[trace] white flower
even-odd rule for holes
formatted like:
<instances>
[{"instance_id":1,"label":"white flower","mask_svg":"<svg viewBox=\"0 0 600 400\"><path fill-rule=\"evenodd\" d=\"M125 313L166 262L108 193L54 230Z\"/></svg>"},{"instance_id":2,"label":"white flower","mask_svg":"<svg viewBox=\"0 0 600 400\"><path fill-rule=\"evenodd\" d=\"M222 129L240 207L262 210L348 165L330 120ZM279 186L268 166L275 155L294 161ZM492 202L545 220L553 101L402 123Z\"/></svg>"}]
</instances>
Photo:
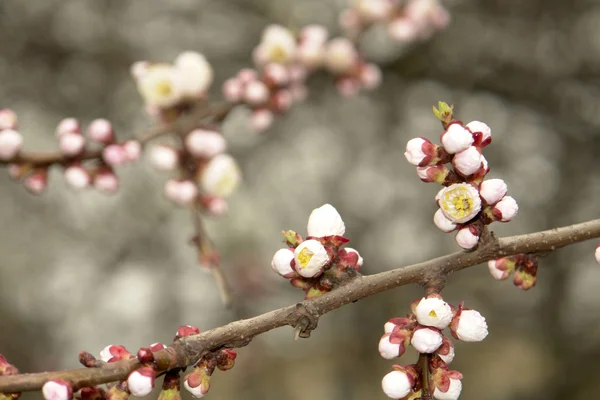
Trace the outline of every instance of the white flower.
<instances>
[{"instance_id":1,"label":"white flower","mask_svg":"<svg viewBox=\"0 0 600 400\"><path fill-rule=\"evenodd\" d=\"M138 89L146 104L152 107L167 108L175 105L181 100L184 94L181 83L181 78L178 70L169 65L159 64L148 68L147 72L140 77L137 83Z\"/></svg>"},{"instance_id":2,"label":"white flower","mask_svg":"<svg viewBox=\"0 0 600 400\"><path fill-rule=\"evenodd\" d=\"M456 335L457 338L463 341L470 342L475 342L482 341L488 334L488 327L485 319L478 311L472 310L463 310L454 318L458 321L453 321L451 327Z\"/></svg>"},{"instance_id":3,"label":"white flower","mask_svg":"<svg viewBox=\"0 0 600 400\"><path fill-rule=\"evenodd\" d=\"M13 110L7 109L0 109L0 130L11 129L15 129L17 125L17 118L16 114Z\"/></svg>"},{"instance_id":4,"label":"white flower","mask_svg":"<svg viewBox=\"0 0 600 400\"><path fill-rule=\"evenodd\" d=\"M518 205L516 201L513 197L509 196L505 196L494 206L493 213L500 221L504 222L508 222L512 220L516 215L518 211Z\"/></svg>"},{"instance_id":5,"label":"white flower","mask_svg":"<svg viewBox=\"0 0 600 400\"><path fill-rule=\"evenodd\" d=\"M497 267L498 261L494 259L488 261L488 268L490 273L494 279L499 280L503 280L508 278L511 272L506 269L501 269Z\"/></svg>"},{"instance_id":6,"label":"white flower","mask_svg":"<svg viewBox=\"0 0 600 400\"><path fill-rule=\"evenodd\" d=\"M431 326L440 329L446 328L450 323L452 319L452 309L446 302L439 298L435 297L429 298L422 298L416 307L415 312L419 324L426 326Z\"/></svg>"},{"instance_id":7,"label":"white flower","mask_svg":"<svg viewBox=\"0 0 600 400\"><path fill-rule=\"evenodd\" d=\"M329 257L326 250L322 244L316 240L311 239L303 242L296 248L294 254L296 270L301 276L309 278L317 275L321 273L323 268L329 261Z\"/></svg>"},{"instance_id":8,"label":"white flower","mask_svg":"<svg viewBox=\"0 0 600 400\"><path fill-rule=\"evenodd\" d=\"M155 376L154 370L150 367L143 367L129 374L127 381L129 391L136 397L144 397L148 395L152 390L154 386Z\"/></svg>"},{"instance_id":9,"label":"white flower","mask_svg":"<svg viewBox=\"0 0 600 400\"><path fill-rule=\"evenodd\" d=\"M44 384L42 388L42 393L45 400L68 400L72 399L72 390L66 381L59 380L55 381L49 381Z\"/></svg>"},{"instance_id":10,"label":"white flower","mask_svg":"<svg viewBox=\"0 0 600 400\"><path fill-rule=\"evenodd\" d=\"M389 339L391 334L387 333L382 336L379 342L378 349L380 354L383 358L388 360L399 357L401 344L400 343L396 344L391 343Z\"/></svg>"},{"instance_id":11,"label":"white flower","mask_svg":"<svg viewBox=\"0 0 600 400\"><path fill-rule=\"evenodd\" d=\"M454 184L441 190L436 197L436 199L445 217L454 223L465 223L472 219L478 214L481 209L481 201L478 190L469 184L459 183L461 184Z\"/></svg>"},{"instance_id":12,"label":"white flower","mask_svg":"<svg viewBox=\"0 0 600 400\"><path fill-rule=\"evenodd\" d=\"M419 166L420 164L427 156L423 150L423 145L430 142L428 140L418 137L420 138L414 138L408 141L404 155L409 163L415 166Z\"/></svg>"},{"instance_id":13,"label":"white flower","mask_svg":"<svg viewBox=\"0 0 600 400\"><path fill-rule=\"evenodd\" d=\"M349 71L355 64L357 57L356 49L350 40L345 38L334 38L327 45L325 55L325 64L329 71L336 74L342 74Z\"/></svg>"},{"instance_id":14,"label":"white flower","mask_svg":"<svg viewBox=\"0 0 600 400\"><path fill-rule=\"evenodd\" d=\"M77 155L82 152L85 146L85 138L81 134L73 132L65 132L59 136L59 147L62 153L68 156L73 156Z\"/></svg>"},{"instance_id":15,"label":"white flower","mask_svg":"<svg viewBox=\"0 0 600 400\"><path fill-rule=\"evenodd\" d=\"M214 131L202 129L195 129L186 136L185 143L186 147L193 156L200 157L211 158L225 151L227 146L226 142L222 134Z\"/></svg>"},{"instance_id":16,"label":"white flower","mask_svg":"<svg viewBox=\"0 0 600 400\"><path fill-rule=\"evenodd\" d=\"M0 160L10 160L18 153L21 148L23 141L23 139L20 133L14 130L10 129L5 129L0 132Z\"/></svg>"},{"instance_id":17,"label":"white flower","mask_svg":"<svg viewBox=\"0 0 600 400\"><path fill-rule=\"evenodd\" d=\"M358 252L358 251L353 248L346 247L345 249L347 253L356 253L358 257L357 265L358 267L362 267L364 261L362 257Z\"/></svg>"},{"instance_id":18,"label":"white flower","mask_svg":"<svg viewBox=\"0 0 600 400\"><path fill-rule=\"evenodd\" d=\"M72 165L65 169L65 178L68 184L77 189L81 189L85 188L89 186L91 182L91 178L85 169L78 165Z\"/></svg>"},{"instance_id":19,"label":"white flower","mask_svg":"<svg viewBox=\"0 0 600 400\"><path fill-rule=\"evenodd\" d=\"M211 195L222 197L230 196L238 186L241 180L241 173L236 161L231 155L225 154L219 154L212 159L204 168L200 178L200 182L204 191Z\"/></svg>"},{"instance_id":20,"label":"white flower","mask_svg":"<svg viewBox=\"0 0 600 400\"><path fill-rule=\"evenodd\" d=\"M248 83L244 90L244 98L247 103L251 105L257 105L264 104L268 100L269 96L269 90L267 86L261 81L256 80Z\"/></svg>"},{"instance_id":21,"label":"white flower","mask_svg":"<svg viewBox=\"0 0 600 400\"><path fill-rule=\"evenodd\" d=\"M261 43L254 49L253 56L255 63L261 65L271 62L286 64L290 62L293 58L296 50L296 40L291 31L279 25L270 25L263 32Z\"/></svg>"},{"instance_id":22,"label":"white flower","mask_svg":"<svg viewBox=\"0 0 600 400\"><path fill-rule=\"evenodd\" d=\"M444 232L451 232L455 230L457 226L456 224L455 224L447 218L446 218L441 209L438 209L434 215L434 223L438 228Z\"/></svg>"},{"instance_id":23,"label":"white flower","mask_svg":"<svg viewBox=\"0 0 600 400\"><path fill-rule=\"evenodd\" d=\"M442 344L443 338L442 334L438 331L433 329L427 328L423 328L421 329L417 329L413 334L411 339L411 343L416 350L421 353L432 353L436 351Z\"/></svg>"},{"instance_id":24,"label":"white flower","mask_svg":"<svg viewBox=\"0 0 600 400\"><path fill-rule=\"evenodd\" d=\"M345 232L345 225L340 215L334 207L329 204L326 204L313 210L309 217L307 228L308 236L317 237L323 237L335 235L338 236L343 236Z\"/></svg>"},{"instance_id":25,"label":"white flower","mask_svg":"<svg viewBox=\"0 0 600 400\"><path fill-rule=\"evenodd\" d=\"M294 250L289 248L284 248L278 250L274 255L271 264L272 269L281 276L286 277L290 277L293 275L294 271L291 266L291 263L294 258Z\"/></svg>"},{"instance_id":26,"label":"white flower","mask_svg":"<svg viewBox=\"0 0 600 400\"><path fill-rule=\"evenodd\" d=\"M385 394L389 397L393 399L400 399L406 397L410 393L412 389L413 383L407 374L401 371L392 371L385 375L382 381L382 388Z\"/></svg>"},{"instance_id":27,"label":"white flower","mask_svg":"<svg viewBox=\"0 0 600 400\"><path fill-rule=\"evenodd\" d=\"M503 198L506 194L507 190L507 186L505 182L501 179L491 179L483 181L480 187L480 195L483 200L485 200L487 204L491 205L495 204Z\"/></svg>"},{"instance_id":28,"label":"white flower","mask_svg":"<svg viewBox=\"0 0 600 400\"><path fill-rule=\"evenodd\" d=\"M471 175L478 171L482 166L482 155L475 146L471 146L465 150L459 152L455 154L451 162L458 172L465 176Z\"/></svg>"},{"instance_id":29,"label":"white flower","mask_svg":"<svg viewBox=\"0 0 600 400\"><path fill-rule=\"evenodd\" d=\"M474 227L467 226L460 229L456 234L455 239L458 245L464 249L470 249L474 247L478 244L479 240L479 235L475 234L476 231Z\"/></svg>"},{"instance_id":30,"label":"white flower","mask_svg":"<svg viewBox=\"0 0 600 400\"><path fill-rule=\"evenodd\" d=\"M453 154L465 150L471 146L473 142L473 138L472 134L458 123L454 123L449 126L446 131L442 134L441 141L444 148L448 153Z\"/></svg>"},{"instance_id":31,"label":"white flower","mask_svg":"<svg viewBox=\"0 0 600 400\"><path fill-rule=\"evenodd\" d=\"M149 160L151 165L157 169L164 171L170 171L176 169L178 165L179 161L179 156L177 150L169 146L157 144L150 146L149 153Z\"/></svg>"},{"instance_id":32,"label":"white flower","mask_svg":"<svg viewBox=\"0 0 600 400\"><path fill-rule=\"evenodd\" d=\"M600 244L596 247L595 254L595 258L598 263L600 263Z\"/></svg>"},{"instance_id":33,"label":"white flower","mask_svg":"<svg viewBox=\"0 0 600 400\"><path fill-rule=\"evenodd\" d=\"M483 147L488 144L491 139L491 128L486 124L482 122L478 121L470 121L465 127L474 134L480 132L481 136L480 142L482 143Z\"/></svg>"},{"instance_id":34,"label":"white flower","mask_svg":"<svg viewBox=\"0 0 600 400\"><path fill-rule=\"evenodd\" d=\"M213 70L211 66L203 55L199 53L191 51L180 53L175 61L174 65L181 82L181 92L183 96L194 98L199 98L204 96L212 83L213 79Z\"/></svg>"},{"instance_id":35,"label":"white flower","mask_svg":"<svg viewBox=\"0 0 600 400\"><path fill-rule=\"evenodd\" d=\"M433 394L434 398L438 400L456 400L459 398L462 388L462 382L458 379L450 378L450 384L448 389L445 393L441 391L436 387Z\"/></svg>"}]
</instances>

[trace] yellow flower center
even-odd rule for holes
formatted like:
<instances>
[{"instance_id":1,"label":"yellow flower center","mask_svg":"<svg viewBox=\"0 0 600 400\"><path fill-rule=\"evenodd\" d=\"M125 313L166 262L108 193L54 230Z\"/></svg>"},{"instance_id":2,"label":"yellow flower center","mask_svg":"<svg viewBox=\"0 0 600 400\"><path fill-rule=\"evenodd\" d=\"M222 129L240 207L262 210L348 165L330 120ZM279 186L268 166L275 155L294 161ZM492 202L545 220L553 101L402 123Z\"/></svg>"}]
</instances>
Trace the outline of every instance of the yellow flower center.
<instances>
[{"instance_id":1,"label":"yellow flower center","mask_svg":"<svg viewBox=\"0 0 600 400\"><path fill-rule=\"evenodd\" d=\"M299 252L298 257L297 257L301 267L304 268L306 267L312 258L314 254L315 253L310 250L311 249L305 248Z\"/></svg>"},{"instance_id":2,"label":"yellow flower center","mask_svg":"<svg viewBox=\"0 0 600 400\"><path fill-rule=\"evenodd\" d=\"M428 315L433 318L437 318L437 315L435 311L433 310L432 309Z\"/></svg>"},{"instance_id":3,"label":"yellow flower center","mask_svg":"<svg viewBox=\"0 0 600 400\"><path fill-rule=\"evenodd\" d=\"M272 47L269 53L269 58L272 62L279 63L284 63L287 59L287 53L285 49L281 46L277 45Z\"/></svg>"},{"instance_id":4,"label":"yellow flower center","mask_svg":"<svg viewBox=\"0 0 600 400\"><path fill-rule=\"evenodd\" d=\"M155 88L157 93L161 96L168 96L173 92L173 88L171 82L165 80L157 83Z\"/></svg>"},{"instance_id":5,"label":"yellow flower center","mask_svg":"<svg viewBox=\"0 0 600 400\"><path fill-rule=\"evenodd\" d=\"M445 192L442 205L445 211L457 219L463 218L472 212L473 208L473 199L466 189L462 187L458 187Z\"/></svg>"}]
</instances>

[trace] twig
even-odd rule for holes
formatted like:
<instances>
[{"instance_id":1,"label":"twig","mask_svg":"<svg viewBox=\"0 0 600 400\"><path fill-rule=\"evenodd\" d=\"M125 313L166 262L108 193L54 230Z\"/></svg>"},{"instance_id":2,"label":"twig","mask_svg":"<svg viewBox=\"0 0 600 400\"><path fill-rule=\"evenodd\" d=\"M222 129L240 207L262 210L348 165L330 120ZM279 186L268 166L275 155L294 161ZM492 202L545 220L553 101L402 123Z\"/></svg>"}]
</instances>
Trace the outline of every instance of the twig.
<instances>
[{"instance_id":1,"label":"twig","mask_svg":"<svg viewBox=\"0 0 600 400\"><path fill-rule=\"evenodd\" d=\"M289 325L294 327L301 326L300 337L307 337L316 326L319 317L333 310L366 297L410 283L423 283L424 278L431 270L444 275L467 268L495 258L522 253L534 253L551 251L572 244L600 237L600 218L587 222L540 232L503 238L489 246L484 246L472 252L458 252L416 264L368 276L360 276L345 285L322 296L279 309L245 320L241 320L195 335L183 338L168 348L155 353L160 372L175 368L181 368L194 364L206 353L224 347L232 348L245 346L256 336L276 328ZM131 371L141 366L136 360L130 360L106 364L99 368L84 369L5 376L0 376L0 393L8 393L40 390L46 381L56 379L66 379L78 388L125 379Z\"/></svg>"}]
</instances>

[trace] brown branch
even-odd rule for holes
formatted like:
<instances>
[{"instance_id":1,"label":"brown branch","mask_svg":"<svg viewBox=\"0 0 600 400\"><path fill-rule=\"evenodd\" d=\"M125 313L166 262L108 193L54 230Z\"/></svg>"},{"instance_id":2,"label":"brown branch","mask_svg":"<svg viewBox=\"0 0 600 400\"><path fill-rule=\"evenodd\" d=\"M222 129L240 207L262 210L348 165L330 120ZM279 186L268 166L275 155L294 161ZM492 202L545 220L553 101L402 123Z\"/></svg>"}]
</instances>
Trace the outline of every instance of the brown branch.
<instances>
[{"instance_id":1,"label":"brown branch","mask_svg":"<svg viewBox=\"0 0 600 400\"><path fill-rule=\"evenodd\" d=\"M600 237L600 218L587 222L540 232L503 238L491 242L471 252L458 252L420 263L368 276L359 276L343 286L320 297L302 302L263 314L247 320L241 320L195 335L186 337L178 341L168 348L154 353L160 373L173 368L181 368L194 364L206 353L224 347L241 347L246 345L256 336L276 328L289 325L298 329L301 337L308 337L311 330L316 328L319 317L333 310L366 297L410 283L425 283L437 274L446 275L481 263L491 259L521 253L549 252L568 245ZM39 390L47 380L61 379L68 380L77 388L121 380L126 378L130 372L140 366L136 359L106 364L99 368L84 369L5 376L0 376L0 393L7 393Z\"/></svg>"}]
</instances>

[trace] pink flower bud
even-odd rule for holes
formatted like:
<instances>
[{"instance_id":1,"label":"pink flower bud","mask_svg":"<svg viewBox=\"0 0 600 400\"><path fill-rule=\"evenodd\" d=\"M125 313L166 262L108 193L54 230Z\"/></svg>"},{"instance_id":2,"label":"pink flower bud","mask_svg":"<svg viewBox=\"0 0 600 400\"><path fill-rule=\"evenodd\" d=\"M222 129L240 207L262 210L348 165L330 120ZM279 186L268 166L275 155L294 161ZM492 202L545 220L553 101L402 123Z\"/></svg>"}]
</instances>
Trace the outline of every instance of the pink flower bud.
<instances>
[{"instance_id":1,"label":"pink flower bud","mask_svg":"<svg viewBox=\"0 0 600 400\"><path fill-rule=\"evenodd\" d=\"M175 340L179 339L183 337L199 334L200 333L200 329L195 326L189 325L183 325L185 326L180 326L177 331L175 336Z\"/></svg>"},{"instance_id":2,"label":"pink flower bud","mask_svg":"<svg viewBox=\"0 0 600 400\"><path fill-rule=\"evenodd\" d=\"M283 112L287 111L291 107L293 100L292 94L291 94L290 90L285 89L281 89L274 93L272 97L272 105L275 111L279 112Z\"/></svg>"},{"instance_id":3,"label":"pink flower bud","mask_svg":"<svg viewBox=\"0 0 600 400\"><path fill-rule=\"evenodd\" d=\"M347 255L351 255L355 254L357 258L355 270L356 268L357 270L361 267L362 267L364 261L362 256L358 253L358 251L352 248L348 247L347 247L344 249Z\"/></svg>"},{"instance_id":4,"label":"pink flower bud","mask_svg":"<svg viewBox=\"0 0 600 400\"><path fill-rule=\"evenodd\" d=\"M382 381L382 388L384 392L389 398L396 399L401 399L406 397L412 390L414 383L414 379L410 376L404 372L400 371L392 371L385 375Z\"/></svg>"},{"instance_id":5,"label":"pink flower bud","mask_svg":"<svg viewBox=\"0 0 600 400\"><path fill-rule=\"evenodd\" d=\"M427 328L423 327L421 328L417 328L414 332L411 339L411 343L416 350L421 353L432 353L436 351L442 344L443 338L442 334L437 329L433 328Z\"/></svg>"},{"instance_id":6,"label":"pink flower bud","mask_svg":"<svg viewBox=\"0 0 600 400\"><path fill-rule=\"evenodd\" d=\"M444 184L449 176L451 171L443 164L438 164L422 167L417 167L417 174L423 182L435 182L440 184Z\"/></svg>"},{"instance_id":7,"label":"pink flower bud","mask_svg":"<svg viewBox=\"0 0 600 400\"><path fill-rule=\"evenodd\" d=\"M197 157L211 158L225 151L227 146L226 142L222 134L215 131L202 129L195 129L186 136L185 143L186 147L191 154Z\"/></svg>"},{"instance_id":8,"label":"pink flower bud","mask_svg":"<svg viewBox=\"0 0 600 400\"><path fill-rule=\"evenodd\" d=\"M348 76L346 76L336 80L336 88L341 95L348 98L353 96L357 94L360 89L360 83L358 79Z\"/></svg>"},{"instance_id":9,"label":"pink flower bud","mask_svg":"<svg viewBox=\"0 0 600 400\"><path fill-rule=\"evenodd\" d=\"M207 376L204 380L196 376L199 374L190 373L184 377L183 387L195 398L201 398L206 395L210 388L210 376Z\"/></svg>"},{"instance_id":10,"label":"pink flower bud","mask_svg":"<svg viewBox=\"0 0 600 400\"><path fill-rule=\"evenodd\" d=\"M466 129L458 123L452 123L447 129L441 136L441 142L445 150L450 154L454 154L465 150L469 148L473 143L473 135Z\"/></svg>"},{"instance_id":11,"label":"pink flower bud","mask_svg":"<svg viewBox=\"0 0 600 400\"><path fill-rule=\"evenodd\" d=\"M303 45L304 44L309 43L313 45L324 45L326 42L329 34L328 33L327 28L321 25L311 24L313 25L308 25L302 28L299 35L299 39Z\"/></svg>"},{"instance_id":12,"label":"pink flower bud","mask_svg":"<svg viewBox=\"0 0 600 400\"><path fill-rule=\"evenodd\" d=\"M277 251L273 257L271 264L273 271L286 278L290 278L294 276L295 272L291 266L292 262L294 259L294 249L289 248L285 248Z\"/></svg>"},{"instance_id":13,"label":"pink flower bud","mask_svg":"<svg viewBox=\"0 0 600 400\"><path fill-rule=\"evenodd\" d=\"M159 170L165 171L169 171L173 170L177 168L179 164L179 155L176 149L166 145L162 145L152 145L149 150L149 160L152 166Z\"/></svg>"},{"instance_id":14,"label":"pink flower bud","mask_svg":"<svg viewBox=\"0 0 600 400\"><path fill-rule=\"evenodd\" d=\"M436 385L433 395L435 399L440 400L457 400L459 397L462 390L462 384L460 380L453 378L449 378L449 388L445 391L441 391Z\"/></svg>"},{"instance_id":15,"label":"pink flower bud","mask_svg":"<svg viewBox=\"0 0 600 400\"><path fill-rule=\"evenodd\" d=\"M245 68L238 72L237 77L242 84L243 85L245 85L249 83L258 79L258 75L255 69Z\"/></svg>"},{"instance_id":16,"label":"pink flower bud","mask_svg":"<svg viewBox=\"0 0 600 400\"><path fill-rule=\"evenodd\" d=\"M75 156L79 154L84 150L85 144L85 139L80 133L72 132L65 132L59 136L59 147L62 153L68 156Z\"/></svg>"},{"instance_id":17,"label":"pink flower bud","mask_svg":"<svg viewBox=\"0 0 600 400\"><path fill-rule=\"evenodd\" d=\"M464 249L471 249L475 247L478 243L480 234L476 226L472 225L467 225L459 230L456 235L455 239L458 245Z\"/></svg>"},{"instance_id":18,"label":"pink flower bud","mask_svg":"<svg viewBox=\"0 0 600 400\"><path fill-rule=\"evenodd\" d=\"M114 134L111 122L105 119L96 119L89 124L88 131L88 135L90 139L98 143L105 144L111 143L114 139Z\"/></svg>"},{"instance_id":19,"label":"pink flower bud","mask_svg":"<svg viewBox=\"0 0 600 400\"><path fill-rule=\"evenodd\" d=\"M518 211L518 205L515 199L510 196L504 196L494 207L492 211L493 217L502 222L508 222L512 220L516 215Z\"/></svg>"},{"instance_id":20,"label":"pink flower bud","mask_svg":"<svg viewBox=\"0 0 600 400\"><path fill-rule=\"evenodd\" d=\"M351 8L349 8L344 10L339 14L339 18L338 22L341 28L346 31L351 32L355 32L359 31L361 27L361 23L360 16L356 10Z\"/></svg>"},{"instance_id":21,"label":"pink flower bud","mask_svg":"<svg viewBox=\"0 0 600 400\"><path fill-rule=\"evenodd\" d=\"M398 357L402 355L405 350L401 342L397 343L390 343L390 334L386 332L379 341L378 350L381 356L385 359L390 360Z\"/></svg>"},{"instance_id":22,"label":"pink flower bud","mask_svg":"<svg viewBox=\"0 0 600 400\"><path fill-rule=\"evenodd\" d=\"M46 382L42 388L42 393L45 400L71 400L73 397L73 393L71 385L65 380L60 379Z\"/></svg>"},{"instance_id":23,"label":"pink flower bud","mask_svg":"<svg viewBox=\"0 0 600 400\"><path fill-rule=\"evenodd\" d=\"M325 47L321 44L314 44L310 42L304 42L297 50L296 57L301 66L307 69L313 70L321 66L323 62L325 54Z\"/></svg>"},{"instance_id":24,"label":"pink flower bud","mask_svg":"<svg viewBox=\"0 0 600 400\"><path fill-rule=\"evenodd\" d=\"M56 136L60 136L65 133L80 133L80 126L78 121L74 118L67 118L60 121L56 129Z\"/></svg>"},{"instance_id":25,"label":"pink flower bud","mask_svg":"<svg viewBox=\"0 0 600 400\"><path fill-rule=\"evenodd\" d=\"M257 132L262 132L269 128L272 124L274 120L274 116L272 112L265 108L260 108L253 111L250 118L250 124L253 130Z\"/></svg>"},{"instance_id":26,"label":"pink flower bud","mask_svg":"<svg viewBox=\"0 0 600 400\"><path fill-rule=\"evenodd\" d=\"M445 329L450 323L453 316L451 307L442 299L437 297L431 297L427 298L422 298L417 305L414 313L420 325L435 327L439 329Z\"/></svg>"},{"instance_id":27,"label":"pink flower bud","mask_svg":"<svg viewBox=\"0 0 600 400\"><path fill-rule=\"evenodd\" d=\"M16 156L20 150L23 142L23 139L20 133L14 130L10 129L5 129L0 131L0 160L9 160Z\"/></svg>"},{"instance_id":28,"label":"pink flower bud","mask_svg":"<svg viewBox=\"0 0 600 400\"><path fill-rule=\"evenodd\" d=\"M335 74L342 74L347 72L355 65L358 55L355 47L349 39L340 37L332 39L327 45L325 56L325 65L329 71Z\"/></svg>"},{"instance_id":29,"label":"pink flower bud","mask_svg":"<svg viewBox=\"0 0 600 400\"><path fill-rule=\"evenodd\" d=\"M139 141L135 140L131 140L124 142L122 146L126 156L128 162L131 162L136 161L140 158L141 154L141 144Z\"/></svg>"},{"instance_id":30,"label":"pink flower bud","mask_svg":"<svg viewBox=\"0 0 600 400\"><path fill-rule=\"evenodd\" d=\"M468 176L473 174L479 170L482 166L482 156L478 149L474 146L471 146L465 150L459 152L455 154L452 160L452 163L455 169L464 176Z\"/></svg>"},{"instance_id":31,"label":"pink flower bud","mask_svg":"<svg viewBox=\"0 0 600 400\"><path fill-rule=\"evenodd\" d=\"M490 127L486 124L482 122L478 121L473 121L464 126L473 134L474 140L474 145L483 148L490 144L492 139L491 136L491 131Z\"/></svg>"},{"instance_id":32,"label":"pink flower bud","mask_svg":"<svg viewBox=\"0 0 600 400\"><path fill-rule=\"evenodd\" d=\"M213 216L223 216L227 214L228 210L228 204L226 200L222 197L214 196L202 195L201 200L202 204L208 213Z\"/></svg>"},{"instance_id":33,"label":"pink flower bud","mask_svg":"<svg viewBox=\"0 0 600 400\"><path fill-rule=\"evenodd\" d=\"M445 217L443 212L439 208L434 215L434 223L438 228L444 232L450 232L454 231L457 227L458 226Z\"/></svg>"},{"instance_id":34,"label":"pink flower bud","mask_svg":"<svg viewBox=\"0 0 600 400\"><path fill-rule=\"evenodd\" d=\"M70 166L65 169L65 179L69 185L76 189L83 189L89 187L91 180L90 176L86 170L82 166L75 164Z\"/></svg>"},{"instance_id":35,"label":"pink flower bud","mask_svg":"<svg viewBox=\"0 0 600 400\"><path fill-rule=\"evenodd\" d=\"M483 340L488 334L488 327L485 318L478 312L474 310L464 310L461 305L458 310L451 323L450 328L454 337L465 342L478 342Z\"/></svg>"},{"instance_id":36,"label":"pink flower bud","mask_svg":"<svg viewBox=\"0 0 600 400\"><path fill-rule=\"evenodd\" d=\"M263 72L265 81L272 85L277 86L283 86L287 84L290 80L290 76L287 68L281 64L277 63L270 63L264 66Z\"/></svg>"},{"instance_id":37,"label":"pink flower bud","mask_svg":"<svg viewBox=\"0 0 600 400\"><path fill-rule=\"evenodd\" d=\"M382 79L382 74L381 70L377 65L373 64L365 64L360 70L359 79L363 86L368 90L373 90L379 87L381 83Z\"/></svg>"},{"instance_id":38,"label":"pink flower bud","mask_svg":"<svg viewBox=\"0 0 600 400\"><path fill-rule=\"evenodd\" d=\"M419 26L415 22L408 18L403 16L395 18L388 23L387 28L388 35L393 39L399 42L404 43L408 43L412 42L416 40L419 34Z\"/></svg>"},{"instance_id":39,"label":"pink flower bud","mask_svg":"<svg viewBox=\"0 0 600 400\"><path fill-rule=\"evenodd\" d=\"M102 158L108 165L113 166L118 166L122 165L127 162L128 159L127 154L122 146L118 144L111 144L104 148L102 152Z\"/></svg>"},{"instance_id":40,"label":"pink flower bud","mask_svg":"<svg viewBox=\"0 0 600 400\"><path fill-rule=\"evenodd\" d=\"M165 194L168 199L182 205L188 205L192 204L198 195L198 189L196 185L192 181L186 180L181 181L173 179L170 180L165 183Z\"/></svg>"},{"instance_id":41,"label":"pink flower bud","mask_svg":"<svg viewBox=\"0 0 600 400\"><path fill-rule=\"evenodd\" d=\"M0 109L0 130L11 129L13 130L16 129L17 123L17 117L14 111L9 109Z\"/></svg>"},{"instance_id":42,"label":"pink flower bud","mask_svg":"<svg viewBox=\"0 0 600 400\"><path fill-rule=\"evenodd\" d=\"M248 104L253 105L260 105L266 103L270 95L268 87L261 81L256 80L248 83L244 90L244 99Z\"/></svg>"},{"instance_id":43,"label":"pink flower bud","mask_svg":"<svg viewBox=\"0 0 600 400\"><path fill-rule=\"evenodd\" d=\"M138 397L142 397L147 396L151 392L154 387L155 383L155 370L151 367L142 367L130 373L127 380L129 390L134 396Z\"/></svg>"},{"instance_id":44,"label":"pink flower bud","mask_svg":"<svg viewBox=\"0 0 600 400\"><path fill-rule=\"evenodd\" d=\"M100 357L102 361L107 362L115 362L130 359L134 357L124 346L118 345L114 345L109 345L104 348L100 353Z\"/></svg>"},{"instance_id":45,"label":"pink flower bud","mask_svg":"<svg viewBox=\"0 0 600 400\"><path fill-rule=\"evenodd\" d=\"M423 167L429 164L429 163L437 154L438 146L434 144L427 139L419 137L420 138L414 138L408 141L404 155L409 163L413 165Z\"/></svg>"},{"instance_id":46,"label":"pink flower bud","mask_svg":"<svg viewBox=\"0 0 600 400\"><path fill-rule=\"evenodd\" d=\"M499 280L503 280L507 279L510 275L513 270L506 268L505 258L500 258L502 259L490 260L488 262L488 266L490 273L494 279Z\"/></svg>"},{"instance_id":47,"label":"pink flower bud","mask_svg":"<svg viewBox=\"0 0 600 400\"><path fill-rule=\"evenodd\" d=\"M501 179L491 179L483 181L480 187L480 195L483 200L489 205L493 205L500 201L506 194L507 190L507 186L505 182Z\"/></svg>"},{"instance_id":48,"label":"pink flower bud","mask_svg":"<svg viewBox=\"0 0 600 400\"><path fill-rule=\"evenodd\" d=\"M244 90L244 86L240 79L236 78L230 78L225 81L223 85L222 91L225 98L227 100L230 102L235 103L239 102L242 98Z\"/></svg>"},{"instance_id":49,"label":"pink flower bud","mask_svg":"<svg viewBox=\"0 0 600 400\"><path fill-rule=\"evenodd\" d=\"M47 169L41 169L34 172L25 178L24 183L25 188L32 194L40 194L46 189L47 185Z\"/></svg>"},{"instance_id":50,"label":"pink flower bud","mask_svg":"<svg viewBox=\"0 0 600 400\"><path fill-rule=\"evenodd\" d=\"M102 192L109 194L115 193L119 187L119 182L118 178L112 171L108 170L100 170L95 176L93 180L93 184L96 189Z\"/></svg>"}]
</instances>

